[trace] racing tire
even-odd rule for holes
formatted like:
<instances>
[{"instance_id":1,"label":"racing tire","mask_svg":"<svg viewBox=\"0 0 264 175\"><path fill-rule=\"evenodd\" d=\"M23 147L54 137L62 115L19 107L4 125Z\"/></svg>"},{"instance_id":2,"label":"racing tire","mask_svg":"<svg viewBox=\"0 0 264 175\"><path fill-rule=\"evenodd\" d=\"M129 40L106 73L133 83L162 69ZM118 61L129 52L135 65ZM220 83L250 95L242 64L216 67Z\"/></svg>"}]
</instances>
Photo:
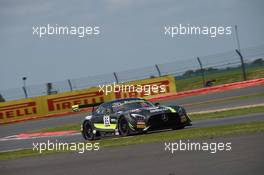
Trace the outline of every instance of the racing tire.
<instances>
[{"instance_id":1,"label":"racing tire","mask_svg":"<svg viewBox=\"0 0 264 175\"><path fill-rule=\"evenodd\" d=\"M126 136L130 135L130 131L131 133L129 126L129 124L126 118L125 117L121 117L119 120L118 125L118 130L120 135L122 136Z\"/></svg>"},{"instance_id":2,"label":"racing tire","mask_svg":"<svg viewBox=\"0 0 264 175\"><path fill-rule=\"evenodd\" d=\"M93 127L92 127L90 122L89 121L85 121L83 124L83 127L82 134L85 140L90 140L90 141L95 139L95 134L93 134Z\"/></svg>"}]
</instances>

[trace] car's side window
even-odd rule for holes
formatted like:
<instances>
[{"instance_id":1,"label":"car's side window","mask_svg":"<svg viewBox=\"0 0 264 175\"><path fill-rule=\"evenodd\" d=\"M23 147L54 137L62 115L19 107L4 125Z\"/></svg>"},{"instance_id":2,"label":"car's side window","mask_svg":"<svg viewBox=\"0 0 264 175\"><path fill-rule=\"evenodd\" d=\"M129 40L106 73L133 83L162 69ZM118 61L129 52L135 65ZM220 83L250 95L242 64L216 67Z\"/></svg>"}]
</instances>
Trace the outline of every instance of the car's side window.
<instances>
[{"instance_id":1,"label":"car's side window","mask_svg":"<svg viewBox=\"0 0 264 175\"><path fill-rule=\"evenodd\" d=\"M105 110L104 113L107 114L111 114L113 111L111 107L112 106L108 104L108 105L105 106Z\"/></svg>"},{"instance_id":2,"label":"car's side window","mask_svg":"<svg viewBox=\"0 0 264 175\"><path fill-rule=\"evenodd\" d=\"M99 114L103 114L105 110L105 107L104 106L100 106L96 109L96 113Z\"/></svg>"}]
</instances>

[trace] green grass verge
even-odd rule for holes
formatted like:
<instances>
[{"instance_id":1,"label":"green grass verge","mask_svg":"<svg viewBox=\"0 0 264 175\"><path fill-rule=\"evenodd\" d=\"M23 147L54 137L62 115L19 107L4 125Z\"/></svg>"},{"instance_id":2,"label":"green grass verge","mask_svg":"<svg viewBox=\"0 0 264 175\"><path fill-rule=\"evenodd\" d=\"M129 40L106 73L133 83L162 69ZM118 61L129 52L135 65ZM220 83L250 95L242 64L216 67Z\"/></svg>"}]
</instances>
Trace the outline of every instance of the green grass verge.
<instances>
[{"instance_id":1,"label":"green grass verge","mask_svg":"<svg viewBox=\"0 0 264 175\"><path fill-rule=\"evenodd\" d=\"M7 160L21 158L25 157L38 156L44 156L50 154L58 153L62 153L62 150L61 152L51 151L46 151L42 153L41 154L36 151L34 151L31 149L23 149L25 150L21 150L6 152L1 152L0 155L0 160Z\"/></svg>"},{"instance_id":2,"label":"green grass verge","mask_svg":"<svg viewBox=\"0 0 264 175\"><path fill-rule=\"evenodd\" d=\"M186 105L190 106L203 106L211 104L220 104L228 102L236 101L241 100L246 100L256 98L262 98L264 97L264 93L255 93L253 94L238 96L222 98L215 99L202 102L197 102L189 104Z\"/></svg>"},{"instance_id":3,"label":"green grass verge","mask_svg":"<svg viewBox=\"0 0 264 175\"><path fill-rule=\"evenodd\" d=\"M206 80L210 80L215 79L216 81L217 82L213 85L217 85L231 83L236 82L243 81L241 71L240 69L234 69L236 70L232 70L219 72L207 74L205 74ZM185 79L177 80L176 81L176 87L178 92L182 91L191 90L195 89L202 88L202 77L200 76L196 76ZM247 77L248 80L253 79L259 78L263 78L264 76L264 67L258 67L252 68L254 67L250 67L246 69Z\"/></svg>"},{"instance_id":4,"label":"green grass verge","mask_svg":"<svg viewBox=\"0 0 264 175\"><path fill-rule=\"evenodd\" d=\"M258 106L260 107L254 107L238 109L229 110L225 111L221 111L199 114L190 114L190 116L193 121L209 119L223 118L227 117L231 117L250 114L257 113L259 113L264 112L264 107L262 106Z\"/></svg>"},{"instance_id":5,"label":"green grass verge","mask_svg":"<svg viewBox=\"0 0 264 175\"><path fill-rule=\"evenodd\" d=\"M46 128L38 130L31 131L28 133L43 132L54 132L61 131L76 130L80 130L80 125L82 124L78 123L72 123L74 124L70 124L54 127L50 128Z\"/></svg>"},{"instance_id":6,"label":"green grass verge","mask_svg":"<svg viewBox=\"0 0 264 175\"><path fill-rule=\"evenodd\" d=\"M208 138L217 137L231 135L246 134L260 132L264 132L264 122L251 122L249 123L237 124L218 126L215 127L201 128L186 129L173 131L169 131L135 136L131 137L127 137L112 139L108 139L96 141L100 143L100 149L107 147L125 146L127 145L142 144L158 142L169 141L181 139L187 139ZM40 156L56 153L60 153L56 151L46 151L41 154L36 151L30 150L19 150L21 151L4 152L0 153L0 160L16 159L17 158L33 156Z\"/></svg>"}]
</instances>

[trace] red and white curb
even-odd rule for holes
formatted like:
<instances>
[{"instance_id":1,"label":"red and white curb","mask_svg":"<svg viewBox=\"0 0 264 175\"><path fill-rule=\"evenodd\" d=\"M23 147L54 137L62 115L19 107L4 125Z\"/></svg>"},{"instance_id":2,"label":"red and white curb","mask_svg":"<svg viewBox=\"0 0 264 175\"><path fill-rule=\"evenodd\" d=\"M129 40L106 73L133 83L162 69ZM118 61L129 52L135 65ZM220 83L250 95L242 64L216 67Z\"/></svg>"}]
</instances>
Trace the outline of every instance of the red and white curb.
<instances>
[{"instance_id":1,"label":"red and white curb","mask_svg":"<svg viewBox=\"0 0 264 175\"><path fill-rule=\"evenodd\" d=\"M78 135L80 134L79 131L75 130L67 130L69 131L64 131L48 132L44 132L28 133L23 133L15 135L5 137L1 138L0 137L0 141L4 141L17 140L21 140L30 139L39 138L50 137L65 136L74 135Z\"/></svg>"}]
</instances>

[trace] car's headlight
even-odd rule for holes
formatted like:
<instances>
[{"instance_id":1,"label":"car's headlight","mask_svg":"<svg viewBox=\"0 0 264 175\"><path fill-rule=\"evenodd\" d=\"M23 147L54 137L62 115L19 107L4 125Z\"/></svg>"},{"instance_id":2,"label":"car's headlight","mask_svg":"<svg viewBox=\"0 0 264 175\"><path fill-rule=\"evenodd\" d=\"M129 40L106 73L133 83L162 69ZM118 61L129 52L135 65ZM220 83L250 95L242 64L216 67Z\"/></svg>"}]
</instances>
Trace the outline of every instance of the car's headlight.
<instances>
[{"instance_id":1,"label":"car's headlight","mask_svg":"<svg viewBox=\"0 0 264 175\"><path fill-rule=\"evenodd\" d=\"M138 120L145 120L145 116L144 116L140 114L131 114L132 117Z\"/></svg>"}]
</instances>

